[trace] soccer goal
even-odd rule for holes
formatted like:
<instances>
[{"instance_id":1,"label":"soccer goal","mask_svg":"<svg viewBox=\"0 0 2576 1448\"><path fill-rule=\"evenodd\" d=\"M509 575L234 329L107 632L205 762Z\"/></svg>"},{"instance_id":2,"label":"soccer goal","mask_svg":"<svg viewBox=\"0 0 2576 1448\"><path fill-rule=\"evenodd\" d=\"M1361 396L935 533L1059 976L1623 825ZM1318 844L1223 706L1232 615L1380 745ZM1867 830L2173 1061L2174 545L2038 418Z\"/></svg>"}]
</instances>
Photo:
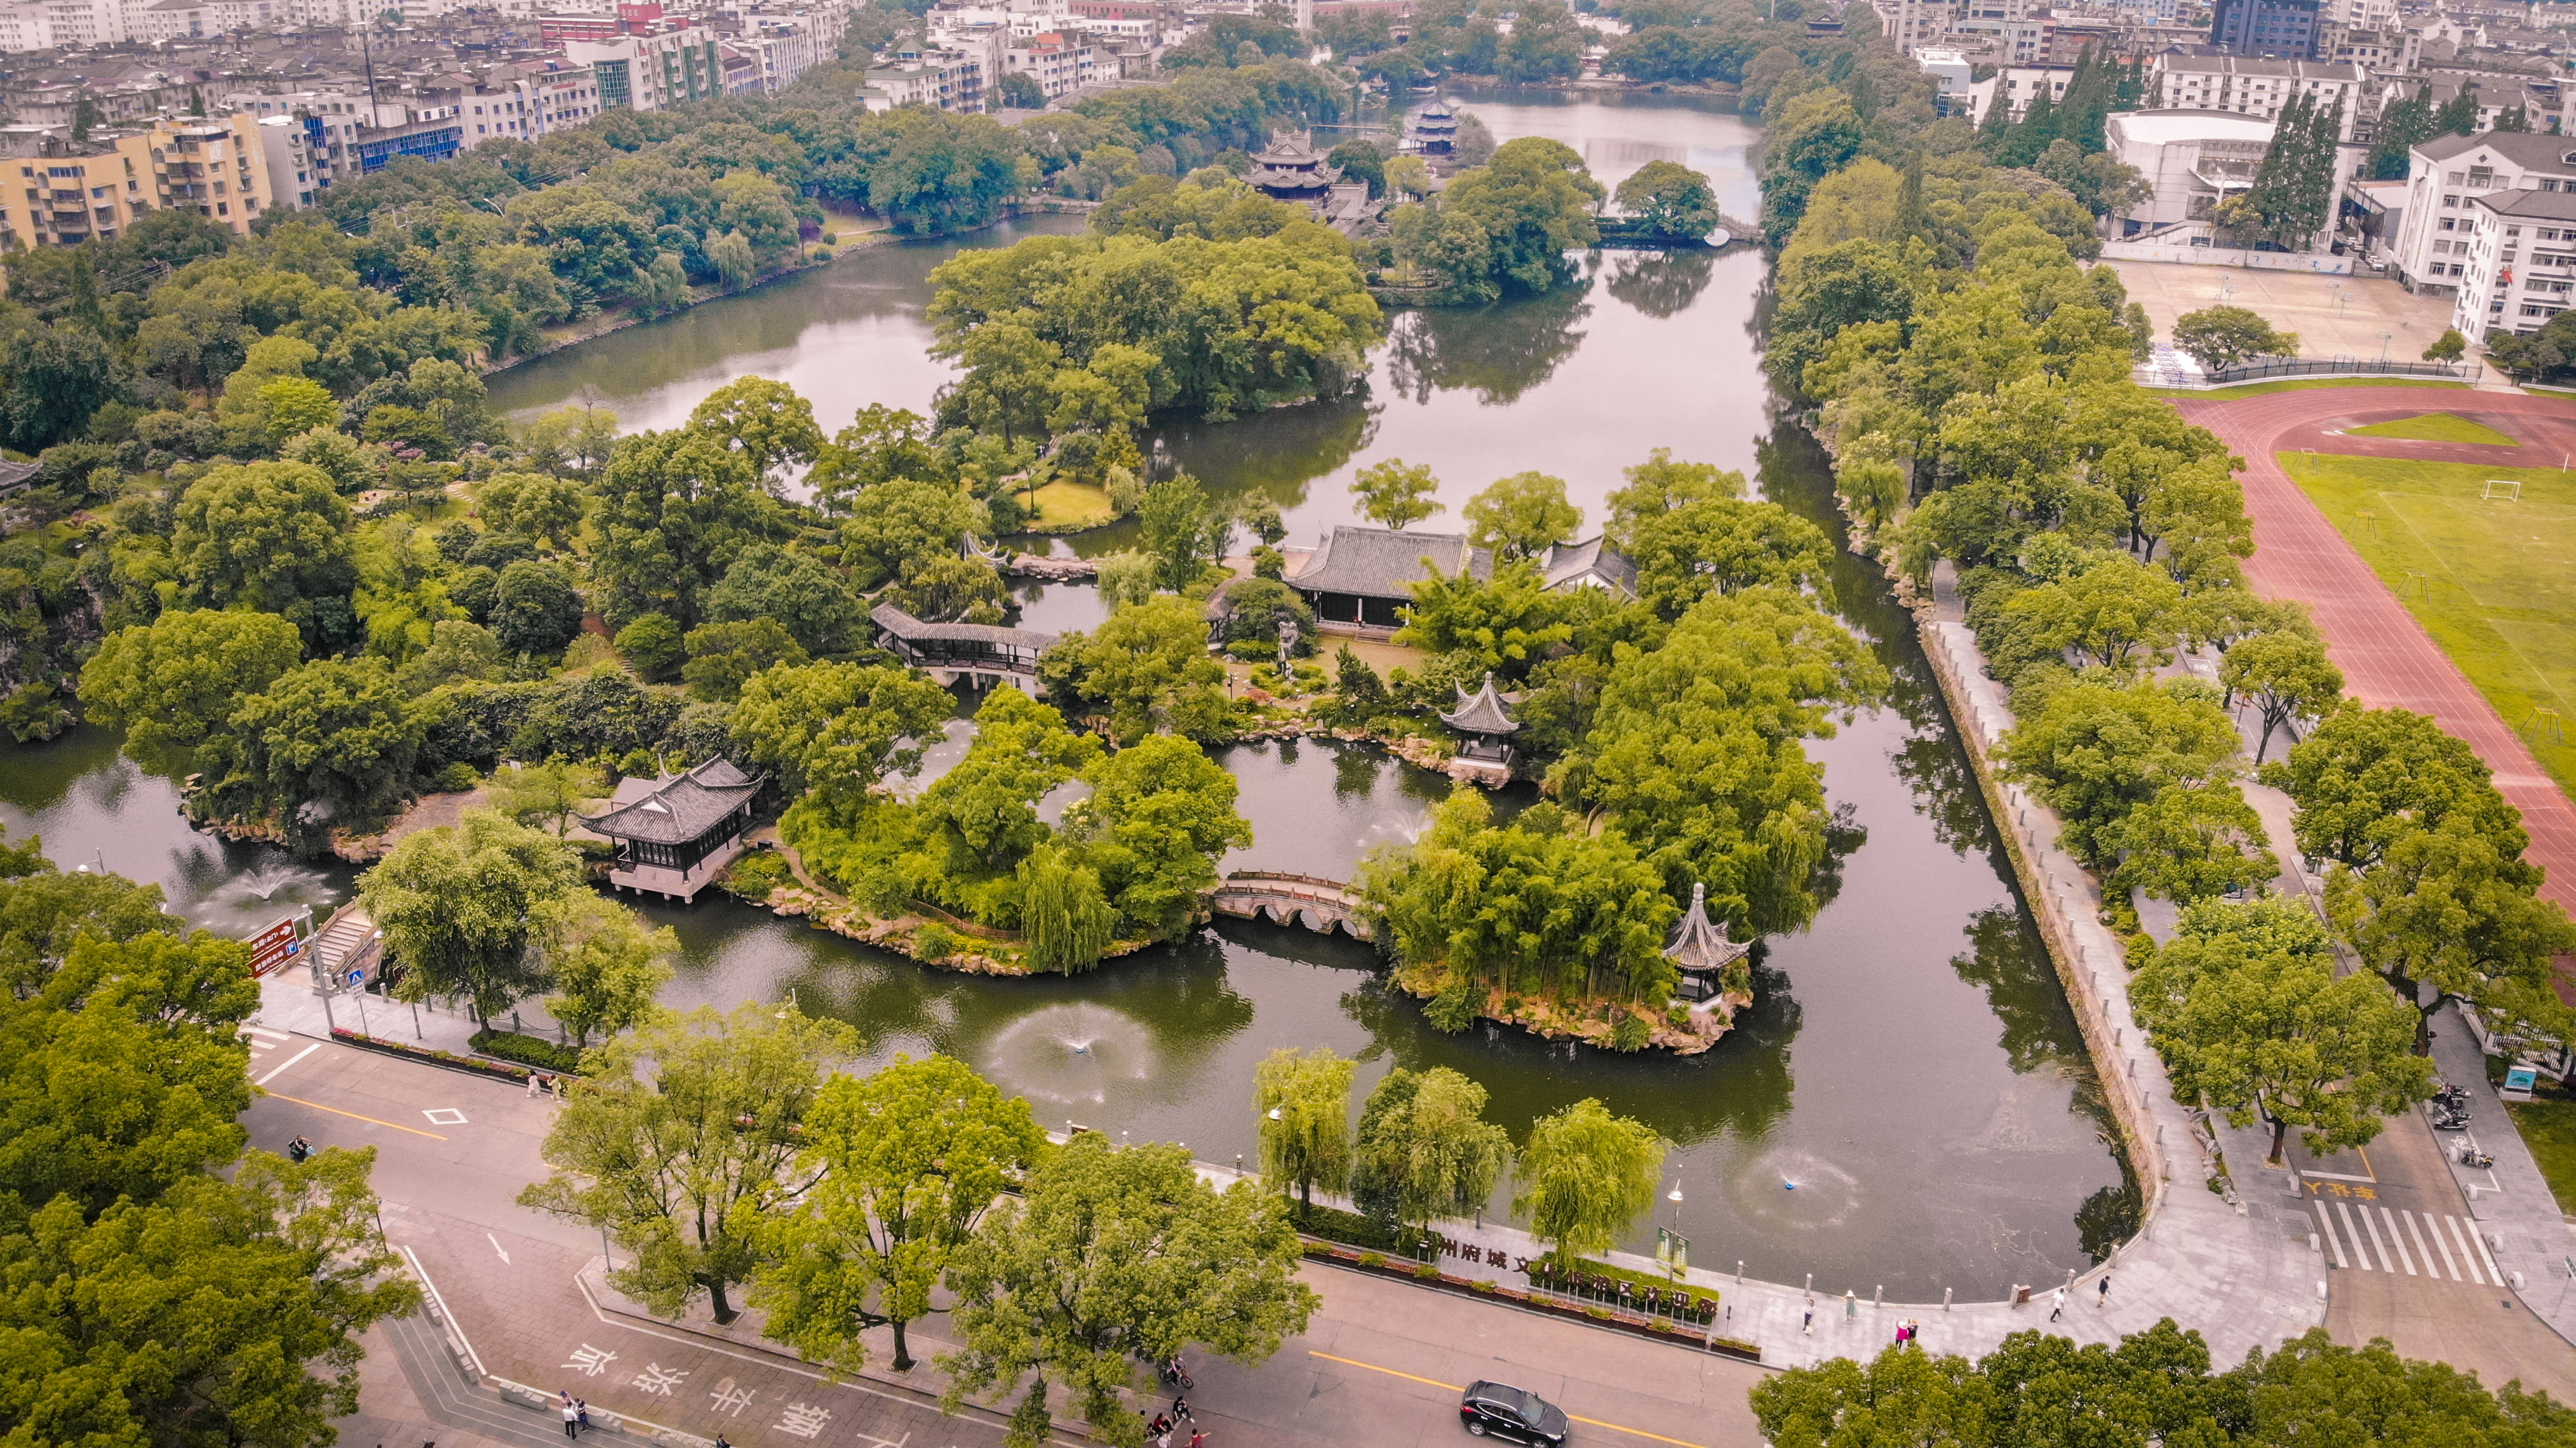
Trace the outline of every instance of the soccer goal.
<instances>
[{"instance_id":1,"label":"soccer goal","mask_svg":"<svg viewBox=\"0 0 2576 1448\"><path fill-rule=\"evenodd\" d=\"M2490 479L2485 482L2482 500L2496 500L2519 501L2522 484L2519 480L2500 480Z\"/></svg>"}]
</instances>

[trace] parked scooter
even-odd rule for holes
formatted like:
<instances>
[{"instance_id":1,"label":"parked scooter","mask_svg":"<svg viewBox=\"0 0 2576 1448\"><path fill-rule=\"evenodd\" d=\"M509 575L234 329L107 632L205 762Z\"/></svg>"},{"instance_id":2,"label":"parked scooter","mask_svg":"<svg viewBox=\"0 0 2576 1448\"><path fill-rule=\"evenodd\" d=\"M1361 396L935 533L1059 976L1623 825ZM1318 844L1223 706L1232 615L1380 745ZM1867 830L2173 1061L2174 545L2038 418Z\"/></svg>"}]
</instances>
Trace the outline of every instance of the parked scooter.
<instances>
[{"instance_id":1,"label":"parked scooter","mask_svg":"<svg viewBox=\"0 0 2576 1448\"><path fill-rule=\"evenodd\" d=\"M2455 1157L2459 1163L2475 1168L2483 1169L2492 1167L2494 1163L2493 1157L2467 1142L2463 1142Z\"/></svg>"},{"instance_id":2,"label":"parked scooter","mask_svg":"<svg viewBox=\"0 0 2576 1448\"><path fill-rule=\"evenodd\" d=\"M2450 1108L2436 1107L2432 1114L2432 1124L2437 1130L2450 1131L2464 1131L2471 1123L2471 1116L2465 1107Z\"/></svg>"}]
</instances>

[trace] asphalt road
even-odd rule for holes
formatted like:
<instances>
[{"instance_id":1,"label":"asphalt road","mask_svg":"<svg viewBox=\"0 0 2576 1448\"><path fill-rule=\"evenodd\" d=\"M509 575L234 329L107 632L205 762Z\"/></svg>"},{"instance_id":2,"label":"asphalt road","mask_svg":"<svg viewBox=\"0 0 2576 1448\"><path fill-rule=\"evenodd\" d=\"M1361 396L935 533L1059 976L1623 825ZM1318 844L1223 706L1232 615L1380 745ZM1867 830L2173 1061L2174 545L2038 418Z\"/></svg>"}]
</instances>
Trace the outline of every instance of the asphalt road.
<instances>
[{"instance_id":1,"label":"asphalt road","mask_svg":"<svg viewBox=\"0 0 2576 1448\"><path fill-rule=\"evenodd\" d=\"M275 1151L299 1134L322 1146L375 1146L375 1179L390 1240L416 1259L489 1373L550 1392L571 1391L598 1408L754 1448L808 1444L989 1445L1001 1441L996 1413L939 1414L934 1380L915 1385L885 1370L840 1385L764 1347L742 1324L719 1330L700 1309L676 1325L631 1315L574 1279L602 1250L597 1231L518 1206L517 1192L546 1172L539 1151L555 1106L504 1084L335 1044L255 1035L252 1074L269 1092L246 1116L254 1145ZM1760 1442L1745 1397L1763 1371L1739 1362L1358 1273L1310 1265L1305 1274L1325 1302L1307 1330L1259 1367L1200 1360L1190 1406L1213 1444L1228 1448L1441 1444L1464 1441L1456 1409L1460 1388L1481 1377L1511 1382L1554 1400L1574 1416L1576 1443L1727 1448ZM345 1424L347 1443L436 1440L452 1448L478 1448L456 1425L432 1425L422 1401L446 1389L391 1370L386 1331L371 1334L361 1416ZM934 1316L911 1331L915 1354L926 1359L944 1344L945 1318ZM495 1427L484 1441L523 1441ZM554 1426L529 1412L531 1433Z\"/></svg>"}]
</instances>

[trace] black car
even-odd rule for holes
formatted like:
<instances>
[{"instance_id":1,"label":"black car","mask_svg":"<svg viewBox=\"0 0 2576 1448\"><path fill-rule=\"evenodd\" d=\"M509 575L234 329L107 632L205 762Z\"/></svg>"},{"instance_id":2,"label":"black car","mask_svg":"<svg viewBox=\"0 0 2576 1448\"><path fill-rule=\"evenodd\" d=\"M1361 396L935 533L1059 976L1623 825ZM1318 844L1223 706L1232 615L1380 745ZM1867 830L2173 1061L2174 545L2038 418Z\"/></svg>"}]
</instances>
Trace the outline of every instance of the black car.
<instances>
[{"instance_id":1,"label":"black car","mask_svg":"<svg viewBox=\"0 0 2576 1448\"><path fill-rule=\"evenodd\" d=\"M1500 1383L1481 1381L1467 1387L1460 1408L1463 1425L1471 1435L1491 1435L1533 1444L1560 1445L1566 1443L1569 1423L1565 1412L1534 1394Z\"/></svg>"}]
</instances>

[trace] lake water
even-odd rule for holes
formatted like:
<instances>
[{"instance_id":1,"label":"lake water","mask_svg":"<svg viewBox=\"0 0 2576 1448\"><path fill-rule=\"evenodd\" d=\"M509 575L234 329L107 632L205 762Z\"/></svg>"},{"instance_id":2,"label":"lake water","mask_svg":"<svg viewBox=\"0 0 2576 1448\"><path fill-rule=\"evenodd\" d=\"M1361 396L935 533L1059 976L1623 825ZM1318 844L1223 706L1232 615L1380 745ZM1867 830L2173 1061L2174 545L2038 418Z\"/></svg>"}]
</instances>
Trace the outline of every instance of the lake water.
<instances>
[{"instance_id":1,"label":"lake water","mask_svg":"<svg viewBox=\"0 0 2576 1448\"><path fill-rule=\"evenodd\" d=\"M1281 927L1225 922L1075 980L954 977L728 901L645 909L686 947L672 1005L794 998L860 1026L874 1058L943 1049L1031 1098L1041 1118L1184 1142L1212 1161L1252 1150L1252 1068L1272 1048L1327 1045L1362 1060L1361 1092L1392 1066L1452 1065L1489 1087L1492 1115L1519 1137L1536 1116L1593 1095L1666 1135L1695 1263L1915 1300L2052 1281L2120 1228L2123 1173L2075 1023L2021 902L1908 620L1870 568L1842 554L1837 606L1897 680L1891 706L1810 747L1845 824L1836 837L1833 895L1810 930L1764 944L1754 1006L1715 1050L1690 1060L1566 1048L1493 1027L1445 1037L1381 985L1369 946ZM1748 472L1761 493L1835 530L1825 460L1770 399L1757 366L1767 270L1756 250L1593 256L1581 289L1474 311L1400 312L1362 395L1221 424L1179 422L1156 435L1156 455L1224 492L1259 487L1281 502L1298 544L1353 516L1345 489L1351 471L1388 455L1431 464L1443 478L1441 527L1491 478L1533 467L1563 477L1592 522L1623 469L1657 446ZM833 429L870 400L925 410L948 370L924 357L928 273L954 244L892 246L518 368L492 379L498 405L520 413L591 395L633 427L674 425L707 391L745 372L789 380ZM175 791L114 758L109 737L86 729L48 746L0 750L0 822L44 831L52 854L164 882L190 919L245 931L273 916L242 882L265 871L308 871L278 888L326 900L346 878L192 833L177 819ZM1226 863L1345 877L1366 850L1415 832L1448 783L1374 751L1305 741L1226 750L1256 842ZM1730 217L1756 211L1749 125L1686 105L1500 94L1468 99L1498 138L1550 134L1579 149L1606 183L1659 156L1709 172ZM1090 589L1028 587L1024 619L1037 628L1083 627L1099 615ZM986 246L1071 223L1045 218L971 239ZM1085 554L1120 544L1109 529L1071 542Z\"/></svg>"}]
</instances>

